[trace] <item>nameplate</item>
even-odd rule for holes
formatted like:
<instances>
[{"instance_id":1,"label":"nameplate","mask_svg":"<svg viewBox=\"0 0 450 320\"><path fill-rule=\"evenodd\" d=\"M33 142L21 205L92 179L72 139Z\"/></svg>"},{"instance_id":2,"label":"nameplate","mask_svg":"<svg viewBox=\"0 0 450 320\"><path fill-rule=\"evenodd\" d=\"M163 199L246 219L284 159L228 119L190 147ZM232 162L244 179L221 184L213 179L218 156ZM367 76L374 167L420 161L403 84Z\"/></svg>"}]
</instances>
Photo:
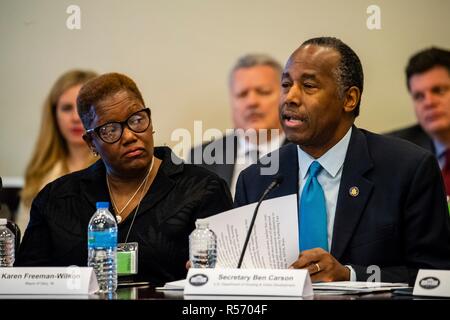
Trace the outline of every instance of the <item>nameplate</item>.
<instances>
[{"instance_id":1,"label":"nameplate","mask_svg":"<svg viewBox=\"0 0 450 320\"><path fill-rule=\"evenodd\" d=\"M450 297L450 270L431 270L421 269L418 273L413 291L413 295L425 296L446 297Z\"/></svg>"},{"instance_id":2,"label":"nameplate","mask_svg":"<svg viewBox=\"0 0 450 320\"><path fill-rule=\"evenodd\" d=\"M0 268L0 294L59 294L63 295L82 294L93 294L99 289L95 275L91 267L83 267L71 266L69 267L14 267Z\"/></svg>"},{"instance_id":3,"label":"nameplate","mask_svg":"<svg viewBox=\"0 0 450 320\"><path fill-rule=\"evenodd\" d=\"M274 296L297 297L305 297L313 295L313 291L310 277L307 270L293 269L250 269L190 268L187 275L184 291L184 295L229 295Z\"/></svg>"}]
</instances>

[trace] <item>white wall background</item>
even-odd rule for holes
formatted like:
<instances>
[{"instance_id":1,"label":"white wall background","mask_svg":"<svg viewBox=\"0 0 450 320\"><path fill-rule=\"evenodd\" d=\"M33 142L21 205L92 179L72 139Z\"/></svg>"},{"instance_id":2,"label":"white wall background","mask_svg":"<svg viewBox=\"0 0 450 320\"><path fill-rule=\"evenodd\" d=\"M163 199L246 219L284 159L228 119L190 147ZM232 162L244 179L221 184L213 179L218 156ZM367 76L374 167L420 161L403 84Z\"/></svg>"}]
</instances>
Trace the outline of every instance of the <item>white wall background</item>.
<instances>
[{"instance_id":1,"label":"white wall background","mask_svg":"<svg viewBox=\"0 0 450 320\"><path fill-rule=\"evenodd\" d=\"M33 148L39 127L42 102L53 83L60 74L71 68L89 68L101 73L115 71L127 74L136 81L153 113L157 144L175 145L170 139L172 131L177 128L193 129L193 120L203 120L203 127L225 129L231 126L228 104L227 80L229 69L237 58L245 53L260 52L269 53L284 63L292 51L308 38L324 35L339 37L356 51L362 60L365 73L365 89L360 116L356 124L376 132L382 132L412 123L415 119L404 81L404 68L409 56L417 50L433 45L450 48L450 1L446 0L342 0L338 1L272 0L133 0L126 1L113 0L0 0L0 176L18 176L22 175ZM69 30L66 26L66 8L73 3L81 8L81 30ZM366 27L367 7L374 4L381 8L381 30L370 30Z\"/></svg>"}]
</instances>

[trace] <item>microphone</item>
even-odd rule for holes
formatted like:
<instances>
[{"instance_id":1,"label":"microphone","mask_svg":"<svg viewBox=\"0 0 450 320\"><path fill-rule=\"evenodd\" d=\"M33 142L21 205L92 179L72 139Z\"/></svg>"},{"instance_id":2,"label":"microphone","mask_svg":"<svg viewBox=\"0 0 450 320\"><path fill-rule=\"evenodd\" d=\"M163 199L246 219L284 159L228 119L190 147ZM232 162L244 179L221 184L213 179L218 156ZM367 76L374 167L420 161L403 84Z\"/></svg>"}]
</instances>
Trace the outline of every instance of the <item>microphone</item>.
<instances>
[{"instance_id":1,"label":"microphone","mask_svg":"<svg viewBox=\"0 0 450 320\"><path fill-rule=\"evenodd\" d=\"M283 176L279 175L277 175L271 183L266 189L260 198L254 211L252 218L246 237L240 258L237 266L238 270L241 267L246 250L249 240L254 223L259 209L259 207L262 202L270 192L281 184L283 180Z\"/></svg>"}]
</instances>

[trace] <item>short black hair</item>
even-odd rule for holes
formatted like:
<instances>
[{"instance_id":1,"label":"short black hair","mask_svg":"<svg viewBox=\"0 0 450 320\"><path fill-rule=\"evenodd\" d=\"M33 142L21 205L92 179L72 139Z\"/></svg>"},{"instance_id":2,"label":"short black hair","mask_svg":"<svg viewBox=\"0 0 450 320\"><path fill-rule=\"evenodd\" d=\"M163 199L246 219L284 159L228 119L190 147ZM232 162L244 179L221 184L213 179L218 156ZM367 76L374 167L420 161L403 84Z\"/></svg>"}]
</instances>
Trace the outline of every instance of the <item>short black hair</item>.
<instances>
[{"instance_id":1,"label":"short black hair","mask_svg":"<svg viewBox=\"0 0 450 320\"><path fill-rule=\"evenodd\" d=\"M418 52L413 55L409 60L408 64L406 68L406 77L407 87L410 91L410 87L409 80L413 75L425 72L437 66L441 66L445 68L450 75L450 51L442 48L435 47L431 47Z\"/></svg>"},{"instance_id":2,"label":"short black hair","mask_svg":"<svg viewBox=\"0 0 450 320\"><path fill-rule=\"evenodd\" d=\"M340 62L335 71L339 89L339 94L343 97L345 92L352 86L356 86L360 91L362 96L364 81L364 76L361 61L357 55L349 46L339 39L334 37L318 37L307 40L302 43L301 47L308 45L314 45L322 47L328 47L337 51L340 55ZM357 117L360 111L360 107L361 97L357 105L353 112L354 116Z\"/></svg>"},{"instance_id":3,"label":"short black hair","mask_svg":"<svg viewBox=\"0 0 450 320\"><path fill-rule=\"evenodd\" d=\"M92 79L83 85L79 92L77 99L77 110L85 129L90 129L89 127L95 116L95 110L90 107L95 106L101 101L121 91L126 91L131 94L137 99L145 105L142 95L134 81L126 75L118 73L107 73Z\"/></svg>"}]
</instances>

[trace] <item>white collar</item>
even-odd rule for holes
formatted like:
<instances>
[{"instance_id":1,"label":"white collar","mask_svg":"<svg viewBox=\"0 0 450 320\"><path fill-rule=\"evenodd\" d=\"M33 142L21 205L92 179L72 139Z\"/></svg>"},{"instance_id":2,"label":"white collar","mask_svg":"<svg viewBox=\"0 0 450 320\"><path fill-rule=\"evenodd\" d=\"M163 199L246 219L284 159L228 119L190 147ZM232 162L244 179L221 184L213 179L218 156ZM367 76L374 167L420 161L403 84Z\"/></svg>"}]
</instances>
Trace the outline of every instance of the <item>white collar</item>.
<instances>
[{"instance_id":1,"label":"white collar","mask_svg":"<svg viewBox=\"0 0 450 320\"><path fill-rule=\"evenodd\" d=\"M261 152L262 150L264 154L277 149L280 147L285 138L284 132L280 129L279 134L271 136L271 140L267 140L260 144L252 143L254 142L242 135L236 135L237 139L237 155L244 155L248 152L259 150Z\"/></svg>"},{"instance_id":2,"label":"white collar","mask_svg":"<svg viewBox=\"0 0 450 320\"><path fill-rule=\"evenodd\" d=\"M343 165L346 155L352 131L352 126L340 141L331 148L324 154L319 158L315 159L305 152L297 145L299 166L302 180L304 179L312 162L315 161L319 162L322 167L333 177L335 177Z\"/></svg>"}]
</instances>

